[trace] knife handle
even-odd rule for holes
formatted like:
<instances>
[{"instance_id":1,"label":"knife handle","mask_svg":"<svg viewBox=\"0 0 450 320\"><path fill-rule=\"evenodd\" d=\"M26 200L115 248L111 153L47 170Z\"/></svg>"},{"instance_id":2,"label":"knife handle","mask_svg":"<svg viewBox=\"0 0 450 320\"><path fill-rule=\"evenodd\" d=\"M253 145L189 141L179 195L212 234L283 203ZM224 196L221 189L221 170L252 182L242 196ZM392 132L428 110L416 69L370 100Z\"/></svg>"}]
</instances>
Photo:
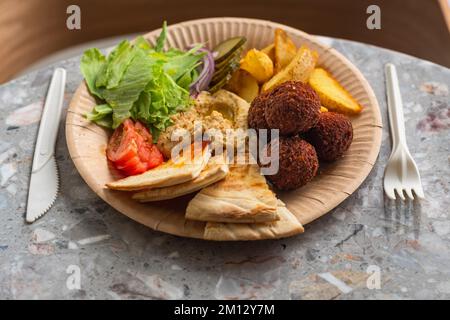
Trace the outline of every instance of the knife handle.
<instances>
[{"instance_id":1,"label":"knife handle","mask_svg":"<svg viewBox=\"0 0 450 320\"><path fill-rule=\"evenodd\" d=\"M56 68L53 75L46 98L41 118L33 160L32 172L35 172L41 169L44 164L53 156L58 132L64 96L66 77L66 71L62 68Z\"/></svg>"}]
</instances>

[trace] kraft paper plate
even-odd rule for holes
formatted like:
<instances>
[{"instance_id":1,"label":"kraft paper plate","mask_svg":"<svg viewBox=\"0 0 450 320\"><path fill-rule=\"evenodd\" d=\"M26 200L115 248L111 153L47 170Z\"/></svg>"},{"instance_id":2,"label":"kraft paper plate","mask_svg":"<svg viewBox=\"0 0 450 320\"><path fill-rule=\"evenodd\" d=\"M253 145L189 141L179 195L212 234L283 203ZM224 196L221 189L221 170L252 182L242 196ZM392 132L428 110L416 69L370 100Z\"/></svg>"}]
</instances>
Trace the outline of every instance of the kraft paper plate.
<instances>
[{"instance_id":1,"label":"kraft paper plate","mask_svg":"<svg viewBox=\"0 0 450 320\"><path fill-rule=\"evenodd\" d=\"M307 224L332 210L356 190L368 175L377 159L381 143L382 125L380 112L377 100L370 86L358 69L336 50L320 43L315 37L293 28L269 21L240 18L211 18L185 22L170 26L168 30L168 46L172 47L185 48L194 43L202 42L212 47L219 42L230 37L241 35L248 39L247 48L262 48L273 41L274 28L283 28L298 46L306 44L320 54L319 65L328 70L364 107L363 113L352 119L354 131L354 139L350 148L343 158L320 169L321 173L310 183L304 187L290 192L278 193L280 198L303 225ZM108 164L105 154L106 146L110 132L86 120L82 115L92 109L96 103L83 81L76 91L71 101L66 120L66 134L69 151L77 169L90 188L105 201L120 212L138 222L156 230L185 237L203 238L205 223L184 220L186 204L193 195L183 197L176 200L144 204L134 201L128 193L105 189L105 184L118 178ZM155 30L145 35L152 43L161 30ZM258 238L253 235L251 239L259 239L268 238L262 235ZM292 234L278 234L278 238ZM237 240L247 238L229 236Z\"/></svg>"}]
</instances>

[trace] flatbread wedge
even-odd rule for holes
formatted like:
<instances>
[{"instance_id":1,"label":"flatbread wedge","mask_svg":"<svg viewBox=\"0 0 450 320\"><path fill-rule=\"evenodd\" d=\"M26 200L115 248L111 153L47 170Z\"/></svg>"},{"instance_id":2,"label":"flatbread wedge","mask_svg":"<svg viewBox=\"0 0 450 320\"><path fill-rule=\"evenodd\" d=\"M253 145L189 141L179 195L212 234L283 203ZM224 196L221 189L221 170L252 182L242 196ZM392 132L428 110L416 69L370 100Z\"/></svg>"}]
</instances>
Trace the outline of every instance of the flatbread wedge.
<instances>
[{"instance_id":1,"label":"flatbread wedge","mask_svg":"<svg viewBox=\"0 0 450 320\"><path fill-rule=\"evenodd\" d=\"M277 209L277 201L275 195L269 188L265 179L260 173L258 165L249 164L245 165L231 165L229 174L222 180L201 190L189 203L186 210L186 219L211 222L227 222L240 223L269 222L278 220Z\"/></svg>"},{"instance_id":2,"label":"flatbread wedge","mask_svg":"<svg viewBox=\"0 0 450 320\"><path fill-rule=\"evenodd\" d=\"M278 204L277 213L279 217L278 221L266 223L241 224L235 223L223 223L207 222L204 233L204 239L208 240L221 241L253 240L272 239L287 237L304 232L304 228L295 216L285 207L284 203L278 200Z\"/></svg>"},{"instance_id":3,"label":"flatbread wedge","mask_svg":"<svg viewBox=\"0 0 450 320\"><path fill-rule=\"evenodd\" d=\"M197 191L214 183L224 178L228 174L229 170L228 165L223 162L223 157L216 156L211 159L199 176L192 180L179 184L167 187L159 188L153 188L133 194L132 198L141 202L148 202L172 199L178 197Z\"/></svg>"},{"instance_id":4,"label":"flatbread wedge","mask_svg":"<svg viewBox=\"0 0 450 320\"><path fill-rule=\"evenodd\" d=\"M211 155L209 144L203 146L202 153L194 154L191 160L190 157L183 155L179 157L175 163L172 159L157 167L139 175L131 176L106 184L108 188L116 190L129 191L133 191L151 188L159 188L176 185L196 178L206 166Z\"/></svg>"}]
</instances>

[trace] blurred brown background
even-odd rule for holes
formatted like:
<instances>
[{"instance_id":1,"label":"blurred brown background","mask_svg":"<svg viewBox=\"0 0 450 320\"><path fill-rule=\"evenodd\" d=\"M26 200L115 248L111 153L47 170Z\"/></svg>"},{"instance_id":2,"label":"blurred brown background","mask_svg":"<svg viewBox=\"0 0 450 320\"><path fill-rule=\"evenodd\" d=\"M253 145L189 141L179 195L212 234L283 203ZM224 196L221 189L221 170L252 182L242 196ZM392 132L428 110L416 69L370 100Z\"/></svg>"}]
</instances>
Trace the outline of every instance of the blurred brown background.
<instances>
[{"instance_id":1,"label":"blurred brown background","mask_svg":"<svg viewBox=\"0 0 450 320\"><path fill-rule=\"evenodd\" d=\"M448 12L448 0L266 0L191 0L187 1L157 0L0 0L0 82L6 81L31 64L59 50L85 42L118 35L149 31L160 27L164 18L171 24L186 20L205 17L230 16L266 19L286 24L313 34L349 39L372 44L403 52L450 67L450 16ZM81 7L81 30L67 30L66 25L66 9L71 3ZM368 30L366 26L367 17L366 8L373 3L381 7L381 30Z\"/></svg>"}]
</instances>

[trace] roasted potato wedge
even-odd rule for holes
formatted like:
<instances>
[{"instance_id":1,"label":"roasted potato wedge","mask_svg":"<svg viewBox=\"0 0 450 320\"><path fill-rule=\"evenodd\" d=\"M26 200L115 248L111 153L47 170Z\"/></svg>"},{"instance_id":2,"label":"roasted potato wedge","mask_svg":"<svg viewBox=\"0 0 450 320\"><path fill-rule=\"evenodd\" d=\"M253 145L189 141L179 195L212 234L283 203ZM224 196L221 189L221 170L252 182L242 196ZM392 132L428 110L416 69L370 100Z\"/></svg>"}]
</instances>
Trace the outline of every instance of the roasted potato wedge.
<instances>
[{"instance_id":1,"label":"roasted potato wedge","mask_svg":"<svg viewBox=\"0 0 450 320\"><path fill-rule=\"evenodd\" d=\"M297 52L297 53L290 63L283 69L278 73L276 74L267 82L262 87L263 91L267 91L284 82L292 80L295 81L308 82L309 78L315 67L318 57L317 53L315 51L311 51L308 47L302 46Z\"/></svg>"},{"instance_id":2,"label":"roasted potato wedge","mask_svg":"<svg viewBox=\"0 0 450 320\"><path fill-rule=\"evenodd\" d=\"M359 114L362 110L362 106L352 97L350 93L343 88L327 71L321 68L315 68L309 79L309 83L313 89L317 92L323 105L329 110L347 114Z\"/></svg>"},{"instance_id":3,"label":"roasted potato wedge","mask_svg":"<svg viewBox=\"0 0 450 320\"><path fill-rule=\"evenodd\" d=\"M226 89L236 94L248 102L251 103L253 100L259 93L259 86L257 80L245 70L240 69L235 72L225 88Z\"/></svg>"},{"instance_id":4,"label":"roasted potato wedge","mask_svg":"<svg viewBox=\"0 0 450 320\"><path fill-rule=\"evenodd\" d=\"M273 43L269 45L262 49L261 48L261 52L262 52L268 55L270 59L271 59L274 64L275 62L275 44Z\"/></svg>"},{"instance_id":5,"label":"roasted potato wedge","mask_svg":"<svg viewBox=\"0 0 450 320\"><path fill-rule=\"evenodd\" d=\"M273 63L269 56L261 51L254 49L250 49L240 63L240 67L244 70L251 74L259 83L263 83L269 79L273 76Z\"/></svg>"},{"instance_id":6,"label":"roasted potato wedge","mask_svg":"<svg viewBox=\"0 0 450 320\"><path fill-rule=\"evenodd\" d=\"M297 52L297 48L293 42L289 37L285 31L281 29L276 29L275 32L274 48L275 62L275 74L279 72L289 64L295 56Z\"/></svg>"}]
</instances>

